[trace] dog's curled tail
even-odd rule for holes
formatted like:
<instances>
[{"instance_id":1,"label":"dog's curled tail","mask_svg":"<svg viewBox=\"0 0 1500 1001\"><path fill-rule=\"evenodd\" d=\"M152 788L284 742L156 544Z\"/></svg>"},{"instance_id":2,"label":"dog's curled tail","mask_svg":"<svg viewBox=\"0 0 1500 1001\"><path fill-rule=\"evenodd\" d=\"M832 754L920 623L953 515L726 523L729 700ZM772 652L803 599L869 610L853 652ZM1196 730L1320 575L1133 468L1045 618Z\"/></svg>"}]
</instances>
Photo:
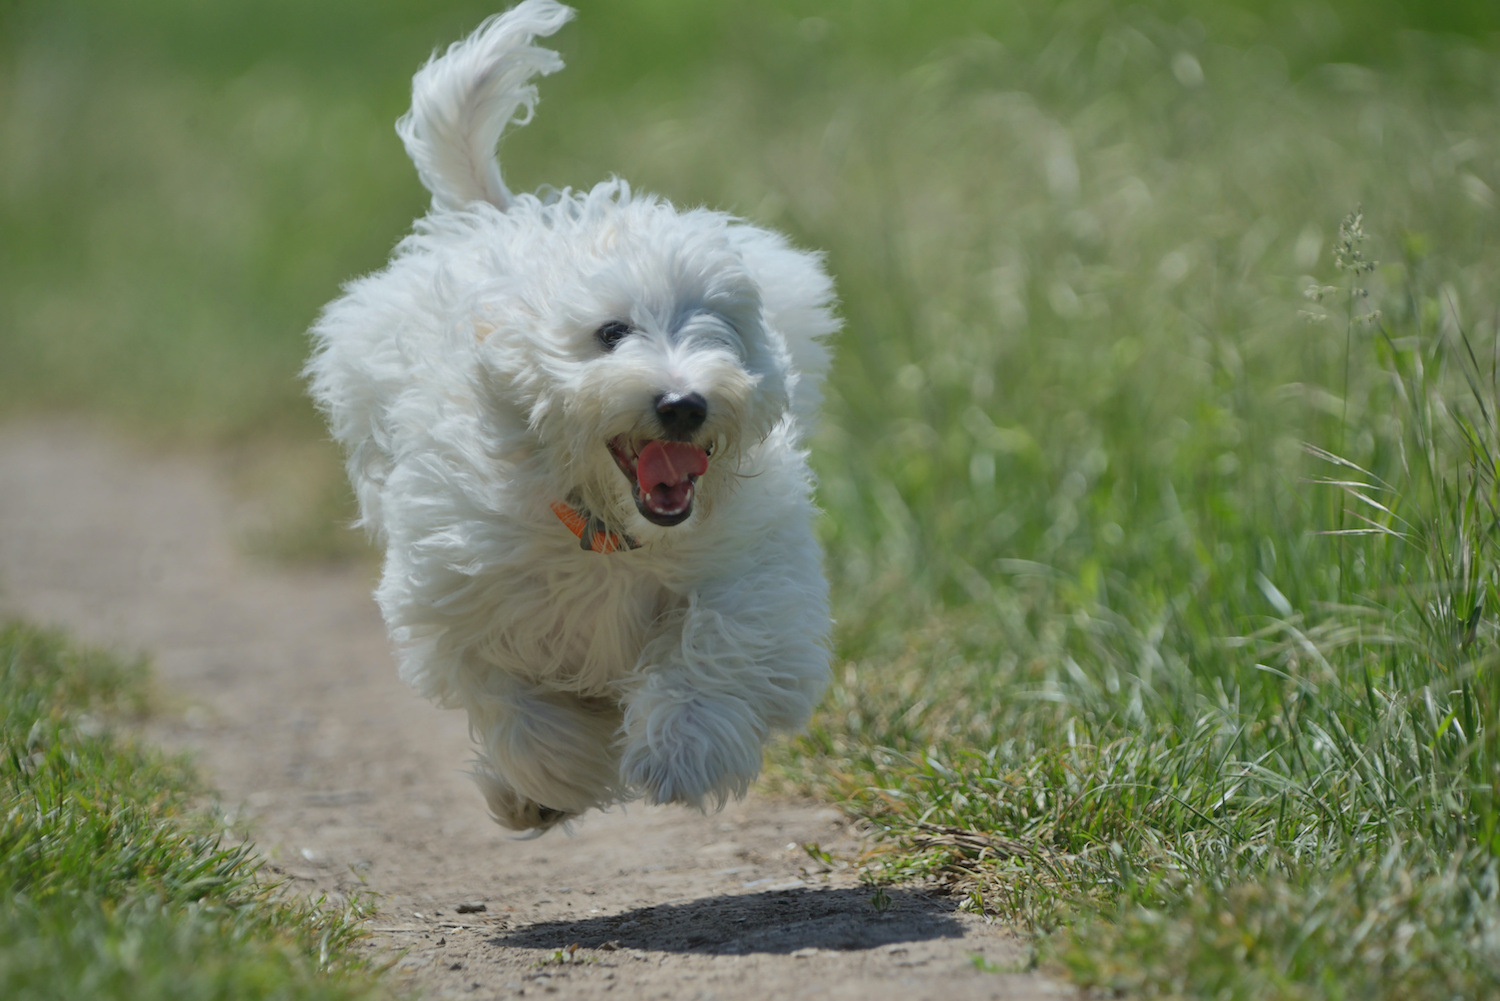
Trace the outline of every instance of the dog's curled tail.
<instances>
[{"instance_id":1,"label":"dog's curled tail","mask_svg":"<svg viewBox=\"0 0 1500 1001\"><path fill-rule=\"evenodd\" d=\"M425 187L432 192L434 209L453 210L476 201L488 201L504 211L513 198L502 180L495 149L505 128L513 122L524 125L529 120L538 94L530 79L562 68L562 61L555 51L530 45L534 37L551 35L572 18L574 11L552 0L529 0L486 20L467 38L450 46L442 56L436 55L414 76L411 108L395 125Z\"/></svg>"}]
</instances>

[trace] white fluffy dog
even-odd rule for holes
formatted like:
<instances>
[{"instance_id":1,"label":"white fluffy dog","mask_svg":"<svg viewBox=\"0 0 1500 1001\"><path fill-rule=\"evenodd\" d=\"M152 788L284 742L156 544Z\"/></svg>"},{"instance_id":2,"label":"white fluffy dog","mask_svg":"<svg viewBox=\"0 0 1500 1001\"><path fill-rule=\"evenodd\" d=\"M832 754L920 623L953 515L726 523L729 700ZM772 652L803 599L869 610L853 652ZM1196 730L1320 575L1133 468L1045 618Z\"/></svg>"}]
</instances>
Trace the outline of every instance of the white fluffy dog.
<instances>
[{"instance_id":1,"label":"white fluffy dog","mask_svg":"<svg viewBox=\"0 0 1500 1001\"><path fill-rule=\"evenodd\" d=\"M515 830L543 830L593 808L636 797L715 808L742 794L758 772L768 732L803 727L826 684L830 620L803 442L814 417L828 357L823 341L836 330L832 286L817 255L794 249L780 236L706 208L681 211L614 178L584 192L512 195L501 179L494 148L508 123L527 120L537 97L529 78L561 68L557 54L530 43L559 29L573 13L552 0L526 0L429 62L414 78L412 108L396 125L433 203L384 271L350 283L313 327L312 392L344 447L364 526L387 550L377 596L407 681L442 706L466 709L479 753L475 774L497 822Z\"/></svg>"}]
</instances>

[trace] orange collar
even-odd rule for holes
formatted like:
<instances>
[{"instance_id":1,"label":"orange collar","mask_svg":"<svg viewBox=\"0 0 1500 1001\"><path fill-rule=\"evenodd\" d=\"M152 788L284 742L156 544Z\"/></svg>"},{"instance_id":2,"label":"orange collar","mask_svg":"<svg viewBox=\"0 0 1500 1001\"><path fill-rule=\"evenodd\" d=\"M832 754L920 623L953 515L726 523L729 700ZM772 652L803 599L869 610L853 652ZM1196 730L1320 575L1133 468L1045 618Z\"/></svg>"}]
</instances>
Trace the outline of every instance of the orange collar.
<instances>
[{"instance_id":1,"label":"orange collar","mask_svg":"<svg viewBox=\"0 0 1500 1001\"><path fill-rule=\"evenodd\" d=\"M640 547L639 543L628 535L608 531L603 522L585 509L576 508L559 500L551 505L551 510L580 542L582 550L600 553L611 553L623 549L635 549Z\"/></svg>"}]
</instances>

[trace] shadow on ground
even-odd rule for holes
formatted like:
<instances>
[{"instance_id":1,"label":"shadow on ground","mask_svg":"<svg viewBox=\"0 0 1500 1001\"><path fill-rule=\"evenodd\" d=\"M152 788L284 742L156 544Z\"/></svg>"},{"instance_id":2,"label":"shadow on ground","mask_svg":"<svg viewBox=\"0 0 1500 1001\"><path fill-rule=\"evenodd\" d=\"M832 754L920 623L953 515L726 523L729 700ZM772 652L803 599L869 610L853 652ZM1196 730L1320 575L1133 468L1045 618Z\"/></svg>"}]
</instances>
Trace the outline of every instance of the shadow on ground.
<instances>
[{"instance_id":1,"label":"shadow on ground","mask_svg":"<svg viewBox=\"0 0 1500 1001\"><path fill-rule=\"evenodd\" d=\"M891 944L963 936L963 926L951 915L952 905L916 891L887 890L882 910L876 908L870 888L849 889L796 889L748 895L729 895L631 910L620 914L575 920L542 922L510 930L488 940L494 946L557 949L576 944L585 948L618 948L708 954L790 953L800 949L863 950Z\"/></svg>"}]
</instances>

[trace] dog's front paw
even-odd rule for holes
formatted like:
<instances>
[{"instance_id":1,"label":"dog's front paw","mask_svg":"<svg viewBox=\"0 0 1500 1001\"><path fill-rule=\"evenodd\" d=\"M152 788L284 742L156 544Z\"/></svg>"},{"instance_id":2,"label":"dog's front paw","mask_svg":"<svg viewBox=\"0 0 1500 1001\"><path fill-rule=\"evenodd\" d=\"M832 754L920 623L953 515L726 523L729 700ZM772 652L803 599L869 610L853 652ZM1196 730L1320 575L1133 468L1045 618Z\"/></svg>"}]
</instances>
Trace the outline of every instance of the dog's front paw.
<instances>
[{"instance_id":1,"label":"dog's front paw","mask_svg":"<svg viewBox=\"0 0 1500 1001\"><path fill-rule=\"evenodd\" d=\"M631 706L625 717L626 742L621 757L621 778L629 788L640 790L650 803L680 803L703 809L721 809L730 797L742 797L758 773L761 765L761 742L766 728L743 701L731 698L710 699L698 696L683 698L641 699Z\"/></svg>"}]
</instances>

